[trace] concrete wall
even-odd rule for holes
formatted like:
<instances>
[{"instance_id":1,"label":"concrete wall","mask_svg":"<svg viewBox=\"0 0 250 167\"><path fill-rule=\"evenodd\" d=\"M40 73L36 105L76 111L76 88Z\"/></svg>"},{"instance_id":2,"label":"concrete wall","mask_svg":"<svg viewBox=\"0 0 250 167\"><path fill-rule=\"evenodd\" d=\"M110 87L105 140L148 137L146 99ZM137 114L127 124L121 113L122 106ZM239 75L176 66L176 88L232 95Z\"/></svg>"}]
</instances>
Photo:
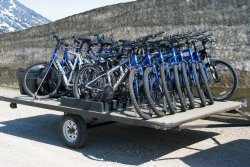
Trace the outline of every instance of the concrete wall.
<instances>
[{"instance_id":1,"label":"concrete wall","mask_svg":"<svg viewBox=\"0 0 250 167\"><path fill-rule=\"evenodd\" d=\"M104 7L79 14L48 24L32 28L22 31L5 34L0 35L0 84L6 84L11 85L15 84L14 74L13 71L18 67L23 66L44 60L48 60L54 43L52 40L48 42L50 30L57 30L60 34L67 35L80 34L92 34L96 32L101 32L107 35L114 34L114 38L135 38L139 36L158 31L163 30L168 34L172 34L180 32L210 30L213 32L216 43L213 55L215 57L223 59L231 63L240 73L240 87L250 87L250 33L250 0L156 0L138 0L137 2L133 2ZM45 48L49 46L47 50Z\"/></svg>"}]
</instances>

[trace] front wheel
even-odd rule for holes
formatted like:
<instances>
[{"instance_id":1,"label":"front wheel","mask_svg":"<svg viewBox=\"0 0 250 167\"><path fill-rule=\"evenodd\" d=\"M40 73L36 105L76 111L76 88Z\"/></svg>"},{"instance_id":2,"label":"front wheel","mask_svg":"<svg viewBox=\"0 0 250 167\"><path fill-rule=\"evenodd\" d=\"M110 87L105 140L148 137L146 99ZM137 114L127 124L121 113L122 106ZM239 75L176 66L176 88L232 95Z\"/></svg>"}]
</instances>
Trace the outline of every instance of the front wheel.
<instances>
[{"instance_id":1,"label":"front wheel","mask_svg":"<svg viewBox=\"0 0 250 167\"><path fill-rule=\"evenodd\" d=\"M181 87L180 82L179 67L178 65L174 65L173 69L174 77L174 82L175 88L179 98L179 101L181 105L181 111L184 112L187 110L186 101L186 100L183 95L184 95L184 91L183 93Z\"/></svg>"},{"instance_id":2,"label":"front wheel","mask_svg":"<svg viewBox=\"0 0 250 167\"><path fill-rule=\"evenodd\" d=\"M204 70L204 67L202 62L198 63L199 67L199 71L201 75L200 74L201 79L200 80L201 86L206 96L209 101L209 102L207 103L211 105L214 104L214 100L212 95L211 90L208 83L208 79L206 74Z\"/></svg>"},{"instance_id":3,"label":"front wheel","mask_svg":"<svg viewBox=\"0 0 250 167\"><path fill-rule=\"evenodd\" d=\"M162 89L162 85L159 77L158 72L153 70L154 67L147 67L144 73L144 89L149 105L155 114L160 117L165 115L165 112L167 112L167 102L166 98Z\"/></svg>"},{"instance_id":4,"label":"front wheel","mask_svg":"<svg viewBox=\"0 0 250 167\"><path fill-rule=\"evenodd\" d=\"M211 59L211 63L209 64L208 64L207 68L209 68L210 76L210 85L213 97L214 97L214 100L222 101L227 100L231 97L232 97L236 90L238 85L238 79L236 71L235 71L231 65L226 62L221 60Z\"/></svg>"},{"instance_id":5,"label":"front wheel","mask_svg":"<svg viewBox=\"0 0 250 167\"><path fill-rule=\"evenodd\" d=\"M192 75L193 79L193 85L196 87L198 95L200 99L201 103L201 107L205 107L206 106L206 102L204 92L201 88L201 87L198 74L197 70L196 65L195 63L192 63L191 66Z\"/></svg>"},{"instance_id":6,"label":"front wheel","mask_svg":"<svg viewBox=\"0 0 250 167\"><path fill-rule=\"evenodd\" d=\"M170 71L168 70L170 70L168 66L169 65L163 65L161 68L161 75L162 85L165 96L168 103L168 109L170 110L170 114L175 114L176 112L176 110L174 106L174 97L170 95L172 94L169 92L173 92L173 90L170 90L170 78L168 78L168 75Z\"/></svg>"},{"instance_id":7,"label":"front wheel","mask_svg":"<svg viewBox=\"0 0 250 167\"><path fill-rule=\"evenodd\" d=\"M140 70L138 69L134 69L130 72L129 79L129 89L132 106L135 111L136 112L137 112L139 116L146 120L151 118L152 114L152 112L147 103L148 103L146 99L146 95L143 88L143 77L140 73Z\"/></svg>"},{"instance_id":8,"label":"front wheel","mask_svg":"<svg viewBox=\"0 0 250 167\"><path fill-rule=\"evenodd\" d=\"M187 96L189 100L189 109L193 109L195 108L195 104L194 97L192 93L189 81L187 74L187 67L185 62L181 62L181 73L182 83L181 81L183 89L187 91L182 91L185 92L186 92Z\"/></svg>"}]
</instances>

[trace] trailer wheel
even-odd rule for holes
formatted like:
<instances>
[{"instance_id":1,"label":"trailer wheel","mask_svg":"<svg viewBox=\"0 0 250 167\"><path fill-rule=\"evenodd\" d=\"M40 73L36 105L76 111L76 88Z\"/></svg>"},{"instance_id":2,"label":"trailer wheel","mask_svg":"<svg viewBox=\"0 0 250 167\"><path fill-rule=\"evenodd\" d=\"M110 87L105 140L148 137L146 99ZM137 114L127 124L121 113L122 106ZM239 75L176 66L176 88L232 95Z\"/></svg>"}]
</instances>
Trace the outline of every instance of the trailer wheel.
<instances>
[{"instance_id":1,"label":"trailer wheel","mask_svg":"<svg viewBox=\"0 0 250 167\"><path fill-rule=\"evenodd\" d=\"M60 131L61 135L66 146L70 147L75 149L83 147L85 145L87 138L87 128L86 124L84 120L81 116L75 115L68 114L64 115L61 122Z\"/></svg>"}]
</instances>

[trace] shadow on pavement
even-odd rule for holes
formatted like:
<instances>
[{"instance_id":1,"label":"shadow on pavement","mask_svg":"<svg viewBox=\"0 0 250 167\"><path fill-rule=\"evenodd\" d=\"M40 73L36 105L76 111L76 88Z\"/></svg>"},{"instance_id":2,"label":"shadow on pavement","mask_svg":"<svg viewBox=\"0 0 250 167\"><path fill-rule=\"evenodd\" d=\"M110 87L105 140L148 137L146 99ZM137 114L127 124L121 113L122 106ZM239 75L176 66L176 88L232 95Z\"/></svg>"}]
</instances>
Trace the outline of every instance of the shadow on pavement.
<instances>
[{"instance_id":1,"label":"shadow on pavement","mask_svg":"<svg viewBox=\"0 0 250 167\"><path fill-rule=\"evenodd\" d=\"M75 150L76 151L82 153L84 156L97 161L107 161L133 165L139 165L156 159L177 150L218 135L218 133L200 131L194 130L172 131L164 131L147 128L130 126L121 124L113 124L111 125L90 129L89 128L89 133L87 145L83 149ZM24 138L65 148L62 142L59 132L59 124L61 116L48 114L39 116L13 120L4 122L0 122L1 125L3 125L0 129L0 133L4 133ZM192 158L193 154L191 157L187 157L183 159L188 165L189 163L192 167L196 163L192 161L197 158ZM217 150L224 152L229 151L234 152L231 149L227 150L223 147L219 146L215 152L221 152ZM206 151L202 151L198 156L209 155ZM243 145L249 145L249 142L243 141ZM236 142L234 148L242 143Z\"/></svg>"},{"instance_id":2,"label":"shadow on pavement","mask_svg":"<svg viewBox=\"0 0 250 167\"><path fill-rule=\"evenodd\" d=\"M250 125L250 120L248 120L242 117L227 117L219 116L213 115L215 116L211 116L207 118L206 119L206 120L218 122L227 123L232 123L230 124L235 123L249 123Z\"/></svg>"},{"instance_id":3,"label":"shadow on pavement","mask_svg":"<svg viewBox=\"0 0 250 167\"><path fill-rule=\"evenodd\" d=\"M181 159L182 161L190 166L195 167L218 167L228 166L237 167L245 167L250 166L250 155L249 157L250 151L250 140L245 140L241 139L243 140L238 140L234 141L214 147L194 154L188 156Z\"/></svg>"}]
</instances>

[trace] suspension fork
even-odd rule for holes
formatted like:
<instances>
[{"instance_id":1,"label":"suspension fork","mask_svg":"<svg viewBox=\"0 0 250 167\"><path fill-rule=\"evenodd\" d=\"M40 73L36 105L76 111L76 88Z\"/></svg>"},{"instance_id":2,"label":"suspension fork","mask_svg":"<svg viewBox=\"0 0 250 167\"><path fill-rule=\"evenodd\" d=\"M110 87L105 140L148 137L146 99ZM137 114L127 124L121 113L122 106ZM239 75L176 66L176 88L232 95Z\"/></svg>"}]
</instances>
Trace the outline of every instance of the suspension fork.
<instances>
[{"instance_id":1,"label":"suspension fork","mask_svg":"<svg viewBox=\"0 0 250 167\"><path fill-rule=\"evenodd\" d=\"M192 78L192 79L194 83L195 86L197 84L197 80L196 82L194 75L194 71L193 70L198 70L199 73L196 73L199 75L197 76L200 77L200 73L198 67L198 62L193 60L193 61L190 62L192 67L192 64L195 64L195 69L190 68L192 69ZM199 79L199 78L198 78L198 79Z\"/></svg>"},{"instance_id":2,"label":"suspension fork","mask_svg":"<svg viewBox=\"0 0 250 167\"><path fill-rule=\"evenodd\" d=\"M184 65L186 69L187 76L191 75L190 74L190 70L188 66L188 63L184 60L183 59L180 63L184 63ZM182 72L183 70L181 64L180 65L180 67L181 71L180 69L181 73L182 79L181 77L182 83L183 85L187 85L186 84L184 77L184 74Z\"/></svg>"},{"instance_id":3,"label":"suspension fork","mask_svg":"<svg viewBox=\"0 0 250 167\"><path fill-rule=\"evenodd\" d=\"M157 84L158 89L162 92L161 83L160 85L159 75L156 65L152 65L153 73L156 79L155 81ZM148 76L150 90L154 89L153 88L153 82L151 78L151 77Z\"/></svg>"},{"instance_id":4,"label":"suspension fork","mask_svg":"<svg viewBox=\"0 0 250 167\"><path fill-rule=\"evenodd\" d=\"M157 66L155 65L153 65L153 71L156 78L157 85L159 90L161 91L159 92L162 92L162 88L160 83L159 74L158 69L157 71Z\"/></svg>"},{"instance_id":5,"label":"suspension fork","mask_svg":"<svg viewBox=\"0 0 250 167\"><path fill-rule=\"evenodd\" d=\"M140 82L136 76L136 89L137 95L140 95L140 89L139 91L140 86L141 86L139 82ZM139 71L139 76L140 74L142 79L144 76L144 72L140 66L139 68L138 68L140 72ZM143 82L143 78L142 81ZM145 83L143 83L143 84L144 84Z\"/></svg>"},{"instance_id":6,"label":"suspension fork","mask_svg":"<svg viewBox=\"0 0 250 167\"><path fill-rule=\"evenodd\" d=\"M187 65L187 61L184 59L183 52L181 49L178 53L179 59L180 59L179 62L179 66L181 74L181 83L184 85L186 85L185 80L183 75L185 75L181 72L183 71L182 67L182 63L184 63L185 67L189 66ZM186 69L188 69L185 71L189 73L189 69L187 67Z\"/></svg>"},{"instance_id":7,"label":"suspension fork","mask_svg":"<svg viewBox=\"0 0 250 167\"><path fill-rule=\"evenodd\" d=\"M209 64L209 68L211 72L213 78L215 82L220 82L220 80L216 66L213 61L209 58L207 58L209 63L207 64Z\"/></svg>"},{"instance_id":8,"label":"suspension fork","mask_svg":"<svg viewBox=\"0 0 250 167\"><path fill-rule=\"evenodd\" d=\"M196 79L195 81L194 72L192 68L191 68L193 63L194 65L195 63L195 70L198 69L198 63L199 62L195 61L194 56L192 52L192 50L193 49L189 48L185 50L186 53L187 51L189 55L188 58L188 62L190 63L190 67L189 67L188 71L190 71L191 80L192 80L195 86L197 83Z\"/></svg>"},{"instance_id":9,"label":"suspension fork","mask_svg":"<svg viewBox=\"0 0 250 167\"><path fill-rule=\"evenodd\" d=\"M173 69L173 65L175 64L164 63L164 64L166 67L167 71L167 75L166 75L169 86L168 86L170 90L173 89L174 89L173 84L174 83L172 79L171 69L172 70Z\"/></svg>"},{"instance_id":10,"label":"suspension fork","mask_svg":"<svg viewBox=\"0 0 250 167\"><path fill-rule=\"evenodd\" d=\"M144 73L143 69L140 65L136 65L135 68L138 69L139 69L139 75L141 75L142 79L144 77ZM136 92L138 96L139 94L139 85L140 87L138 80L136 76L136 83L135 81L136 85ZM141 81L143 82L143 80ZM134 80L135 80L135 79L134 78ZM143 83L143 84L144 84L145 83Z\"/></svg>"},{"instance_id":11,"label":"suspension fork","mask_svg":"<svg viewBox=\"0 0 250 167\"><path fill-rule=\"evenodd\" d=\"M202 62L203 68L205 72L205 74L207 78L208 82L212 81L211 80L208 70L208 68L207 68L205 63ZM210 69L211 71L211 67L209 67Z\"/></svg>"},{"instance_id":12,"label":"suspension fork","mask_svg":"<svg viewBox=\"0 0 250 167\"><path fill-rule=\"evenodd\" d=\"M172 83L171 72L169 65L169 63L163 61L160 65L160 67L166 66L166 68L167 72L165 77L166 77L168 82L166 82L170 85L169 89L173 88L172 87L173 81ZM159 78L158 80L160 80Z\"/></svg>"}]
</instances>

